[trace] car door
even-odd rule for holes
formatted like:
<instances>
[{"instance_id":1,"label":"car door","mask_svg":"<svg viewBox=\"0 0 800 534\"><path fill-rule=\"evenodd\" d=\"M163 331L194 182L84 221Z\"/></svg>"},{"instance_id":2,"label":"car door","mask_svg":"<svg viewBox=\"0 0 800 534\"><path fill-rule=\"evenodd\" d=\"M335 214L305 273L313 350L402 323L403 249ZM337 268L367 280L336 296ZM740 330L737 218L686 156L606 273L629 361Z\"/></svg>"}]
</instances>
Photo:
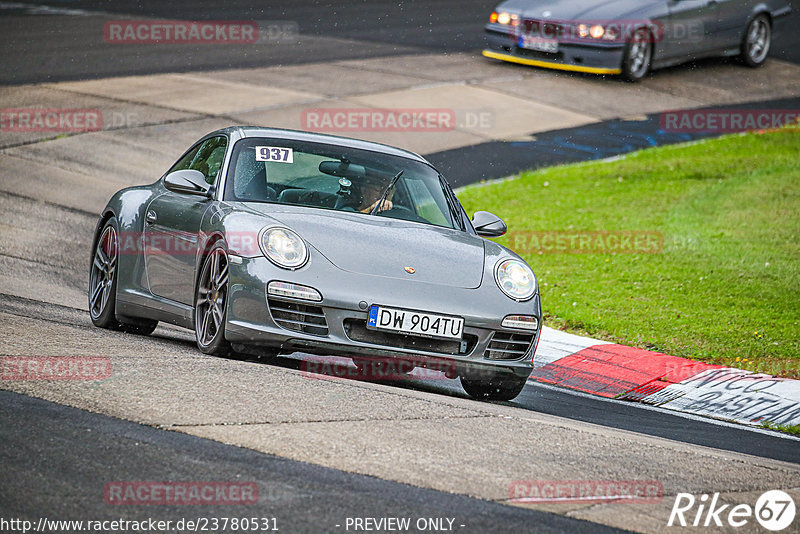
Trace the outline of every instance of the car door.
<instances>
[{"instance_id":1,"label":"car door","mask_svg":"<svg viewBox=\"0 0 800 534\"><path fill-rule=\"evenodd\" d=\"M670 0L668 3L669 13L664 30L663 58L686 58L690 59L696 54L719 47L717 37L718 19L718 0Z\"/></svg>"},{"instance_id":2,"label":"car door","mask_svg":"<svg viewBox=\"0 0 800 534\"><path fill-rule=\"evenodd\" d=\"M743 36L748 19L756 4L755 0L718 0L718 39L721 47L734 47L741 44Z\"/></svg>"},{"instance_id":3,"label":"car door","mask_svg":"<svg viewBox=\"0 0 800 534\"><path fill-rule=\"evenodd\" d=\"M193 305L196 255L200 228L204 216L214 202L203 196L167 191L150 202L145 211L145 262L150 290L153 294L183 304ZM200 171L209 185L215 184L222 165L227 147L227 137L219 136L202 141L190 150L170 169L169 173L180 170L191 169Z\"/></svg>"}]
</instances>

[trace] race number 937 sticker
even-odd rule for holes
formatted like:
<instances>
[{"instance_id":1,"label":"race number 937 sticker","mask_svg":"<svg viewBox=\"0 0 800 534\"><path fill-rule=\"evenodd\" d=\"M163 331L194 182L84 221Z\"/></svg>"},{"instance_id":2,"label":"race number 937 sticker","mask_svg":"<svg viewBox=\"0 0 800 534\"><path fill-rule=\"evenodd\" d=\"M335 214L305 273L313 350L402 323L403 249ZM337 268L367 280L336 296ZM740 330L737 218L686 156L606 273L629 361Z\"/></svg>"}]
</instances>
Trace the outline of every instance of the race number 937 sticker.
<instances>
[{"instance_id":1,"label":"race number 937 sticker","mask_svg":"<svg viewBox=\"0 0 800 534\"><path fill-rule=\"evenodd\" d=\"M289 148L262 146L255 147L256 153L256 161L288 163L293 163L293 149Z\"/></svg>"}]
</instances>

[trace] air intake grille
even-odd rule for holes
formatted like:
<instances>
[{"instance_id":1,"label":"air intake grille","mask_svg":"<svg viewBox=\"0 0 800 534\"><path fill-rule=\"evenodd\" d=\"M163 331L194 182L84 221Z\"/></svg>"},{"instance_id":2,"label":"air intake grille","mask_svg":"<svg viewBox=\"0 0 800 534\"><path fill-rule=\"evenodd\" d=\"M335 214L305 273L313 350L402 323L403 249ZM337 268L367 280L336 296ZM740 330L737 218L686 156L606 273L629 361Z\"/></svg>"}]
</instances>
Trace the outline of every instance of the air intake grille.
<instances>
[{"instance_id":1,"label":"air intake grille","mask_svg":"<svg viewBox=\"0 0 800 534\"><path fill-rule=\"evenodd\" d=\"M484 358L495 360L517 360L523 358L533 342L534 334L501 332L494 332L494 334L484 354Z\"/></svg>"},{"instance_id":2,"label":"air intake grille","mask_svg":"<svg viewBox=\"0 0 800 534\"><path fill-rule=\"evenodd\" d=\"M273 319L279 326L289 330L320 336L327 336L329 332L326 319L322 308L317 306L313 306L269 298L268 303Z\"/></svg>"},{"instance_id":3,"label":"air intake grille","mask_svg":"<svg viewBox=\"0 0 800 534\"><path fill-rule=\"evenodd\" d=\"M345 332L349 339L356 341L389 347L454 355L467 354L472 351L477 343L477 336L465 333L463 341L427 338L411 335L371 330L366 328L366 321L355 319L345 319L344 324Z\"/></svg>"}]
</instances>

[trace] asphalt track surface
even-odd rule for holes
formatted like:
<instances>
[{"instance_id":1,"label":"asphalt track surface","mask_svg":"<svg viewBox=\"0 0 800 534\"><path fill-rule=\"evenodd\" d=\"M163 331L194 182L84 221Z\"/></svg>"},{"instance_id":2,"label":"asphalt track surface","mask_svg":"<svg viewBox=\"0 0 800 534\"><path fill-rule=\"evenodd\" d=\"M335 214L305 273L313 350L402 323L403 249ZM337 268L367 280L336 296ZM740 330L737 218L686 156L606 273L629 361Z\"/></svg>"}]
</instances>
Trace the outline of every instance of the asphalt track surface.
<instances>
[{"instance_id":1,"label":"asphalt track surface","mask_svg":"<svg viewBox=\"0 0 800 534\"><path fill-rule=\"evenodd\" d=\"M0 517L27 519L36 524L41 516L64 520L156 519L161 521L203 517L272 517L281 532L346 532L347 517L412 517L412 525L420 518L452 518L455 533L500 533L541 532L609 533L621 530L567 517L429 490L285 459L182 434L169 432L0 390L0 440L0 462L3 466L3 483L0 487ZM174 480L219 481L256 482L260 498L256 505L201 506L116 506L105 503L104 483L128 480L157 481Z\"/></svg>"},{"instance_id":2,"label":"asphalt track surface","mask_svg":"<svg viewBox=\"0 0 800 534\"><path fill-rule=\"evenodd\" d=\"M483 26L496 2L481 0L447 0L423 1L379 0L260 2L237 0L222 2L206 0L111 2L96 0L28 0L19 2L0 2L0 55L3 67L0 71L0 85L60 81L125 75L196 71L281 65L421 53L480 51L484 43ZM268 42L249 45L172 45L168 46L136 45L121 46L106 43L103 38L104 23L121 17L132 18L195 20L255 20L264 23L281 21L294 23L299 30L300 40L291 45ZM800 9L796 8L777 31L772 57L800 63ZM725 60L708 60L676 69L702 68L704 63Z\"/></svg>"}]
</instances>

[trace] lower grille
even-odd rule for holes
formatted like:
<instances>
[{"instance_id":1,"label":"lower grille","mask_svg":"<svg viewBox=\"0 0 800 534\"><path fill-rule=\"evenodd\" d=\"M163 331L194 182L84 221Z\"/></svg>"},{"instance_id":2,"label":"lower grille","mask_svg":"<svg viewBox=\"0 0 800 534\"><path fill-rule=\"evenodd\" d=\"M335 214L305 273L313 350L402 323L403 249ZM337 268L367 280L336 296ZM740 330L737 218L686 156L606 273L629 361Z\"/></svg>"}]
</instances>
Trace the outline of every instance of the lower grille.
<instances>
[{"instance_id":1,"label":"lower grille","mask_svg":"<svg viewBox=\"0 0 800 534\"><path fill-rule=\"evenodd\" d=\"M554 61L563 60L563 53L559 52L553 53L549 52L545 52L516 47L515 49L516 55L526 58L535 60Z\"/></svg>"},{"instance_id":2,"label":"lower grille","mask_svg":"<svg viewBox=\"0 0 800 534\"><path fill-rule=\"evenodd\" d=\"M492 339L487 348L484 354L485 359L500 360L517 360L523 358L529 349L536 334L500 332L499 331L494 333Z\"/></svg>"},{"instance_id":3,"label":"lower grille","mask_svg":"<svg viewBox=\"0 0 800 534\"><path fill-rule=\"evenodd\" d=\"M457 340L435 339L411 335L371 330L366 328L366 321L357 319L345 319L344 324L345 332L349 339L360 342L396 348L454 355L471 353L477 343L477 336L465 333L463 340L466 345L462 351L462 342Z\"/></svg>"},{"instance_id":4,"label":"lower grille","mask_svg":"<svg viewBox=\"0 0 800 534\"><path fill-rule=\"evenodd\" d=\"M290 330L303 333L320 336L327 336L329 332L327 322L322 307L302 304L270 298L268 298L268 304L273 320L281 327Z\"/></svg>"}]
</instances>

